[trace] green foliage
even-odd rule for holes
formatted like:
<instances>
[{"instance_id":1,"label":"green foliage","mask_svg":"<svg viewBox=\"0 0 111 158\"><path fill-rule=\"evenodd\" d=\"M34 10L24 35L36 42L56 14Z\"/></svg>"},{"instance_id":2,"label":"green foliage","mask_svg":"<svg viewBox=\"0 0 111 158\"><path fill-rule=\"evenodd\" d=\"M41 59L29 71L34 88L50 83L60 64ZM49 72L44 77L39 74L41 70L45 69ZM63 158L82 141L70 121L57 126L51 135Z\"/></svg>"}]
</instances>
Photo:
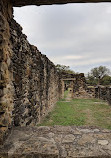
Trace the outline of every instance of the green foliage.
<instances>
[{"instance_id":1,"label":"green foliage","mask_svg":"<svg viewBox=\"0 0 111 158\"><path fill-rule=\"evenodd\" d=\"M69 66L68 66L57 64L56 67L57 71L61 73L64 72L69 74L73 74L76 73L72 70L71 70Z\"/></svg>"},{"instance_id":2,"label":"green foliage","mask_svg":"<svg viewBox=\"0 0 111 158\"><path fill-rule=\"evenodd\" d=\"M111 85L111 76L104 76L101 81L101 84L104 85Z\"/></svg>"},{"instance_id":3,"label":"green foliage","mask_svg":"<svg viewBox=\"0 0 111 158\"><path fill-rule=\"evenodd\" d=\"M86 79L88 84L91 85L95 85L100 84L105 85L106 84L107 85L111 83L109 80L110 80L109 77L110 79L109 73L110 75L110 70L104 66L98 66L100 67L96 67L92 69L91 70L88 74L87 78Z\"/></svg>"},{"instance_id":4,"label":"green foliage","mask_svg":"<svg viewBox=\"0 0 111 158\"><path fill-rule=\"evenodd\" d=\"M104 66L98 66L100 67L96 67L92 69L91 70L91 74L94 78L98 79L99 77L100 79L106 75L108 75L110 72L110 70Z\"/></svg>"}]
</instances>

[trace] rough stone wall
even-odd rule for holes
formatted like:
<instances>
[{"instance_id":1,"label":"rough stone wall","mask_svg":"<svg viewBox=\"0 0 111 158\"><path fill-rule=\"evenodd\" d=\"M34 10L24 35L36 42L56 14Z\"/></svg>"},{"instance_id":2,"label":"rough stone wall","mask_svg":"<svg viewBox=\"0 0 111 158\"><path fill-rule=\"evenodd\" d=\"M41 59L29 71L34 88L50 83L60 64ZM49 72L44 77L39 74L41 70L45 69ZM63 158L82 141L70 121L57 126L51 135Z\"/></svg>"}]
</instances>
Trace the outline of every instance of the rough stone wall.
<instances>
[{"instance_id":1,"label":"rough stone wall","mask_svg":"<svg viewBox=\"0 0 111 158\"><path fill-rule=\"evenodd\" d=\"M85 74L79 74L81 75L77 75L75 80L74 83L73 89L74 95L73 97L76 98L77 97L82 98L86 97L86 81L84 75Z\"/></svg>"},{"instance_id":2,"label":"rough stone wall","mask_svg":"<svg viewBox=\"0 0 111 158\"><path fill-rule=\"evenodd\" d=\"M19 126L34 125L38 123L53 107L59 97L59 76L54 65L46 56L41 54L36 47L29 44L26 37L22 32L21 26L14 21L13 16L13 11L12 6L10 1L4 0L0 0L0 143L2 143L6 133L8 133L8 129L14 126Z\"/></svg>"},{"instance_id":3,"label":"rough stone wall","mask_svg":"<svg viewBox=\"0 0 111 158\"><path fill-rule=\"evenodd\" d=\"M41 5L45 5L60 4L75 3L88 3L95 2L93 3L100 2L111 2L111 0L12 0L14 6L20 6L18 7L29 5L39 5L37 6Z\"/></svg>"},{"instance_id":4,"label":"rough stone wall","mask_svg":"<svg viewBox=\"0 0 111 158\"><path fill-rule=\"evenodd\" d=\"M13 76L11 66L11 59L12 55L11 44L9 38L10 40L10 32L9 23L12 18L12 6L10 2L10 0L9 1L5 0L0 0L0 143L2 142L4 134L11 125L12 123L12 118L13 100L13 96L14 90L12 80L13 80Z\"/></svg>"},{"instance_id":5,"label":"rough stone wall","mask_svg":"<svg viewBox=\"0 0 111 158\"><path fill-rule=\"evenodd\" d=\"M89 90L86 83L85 77L83 73L77 74L66 74L64 72L61 76L62 86L64 86L64 81L66 81L66 80L70 82L72 84L70 85L73 90L72 91L72 98L94 98L94 92L93 90ZM62 87L62 92L63 95L64 90L64 87ZM61 96L63 97L61 98L63 98L64 95Z\"/></svg>"},{"instance_id":6,"label":"rough stone wall","mask_svg":"<svg viewBox=\"0 0 111 158\"><path fill-rule=\"evenodd\" d=\"M87 90L86 90L89 95L93 97L91 98L95 98L95 87L91 86L87 86Z\"/></svg>"},{"instance_id":7,"label":"rough stone wall","mask_svg":"<svg viewBox=\"0 0 111 158\"><path fill-rule=\"evenodd\" d=\"M44 55L41 54L36 47L29 44L25 35L23 33L22 35L22 30L21 25L17 24L15 20L10 21L10 27L11 37L10 39L13 46L12 49L13 51L13 55L11 61L11 66L13 69L13 79L14 77L13 83L15 91L14 96L14 105L13 116L14 124L15 126L19 126L30 125L28 124L34 125L39 122L40 122L41 118L45 116L48 111L52 108L57 101L59 97L59 85L58 87L59 79L58 74L53 63Z\"/></svg>"},{"instance_id":8,"label":"rough stone wall","mask_svg":"<svg viewBox=\"0 0 111 158\"><path fill-rule=\"evenodd\" d=\"M111 87L99 86L95 88L95 98L97 98L108 101L108 102L111 106Z\"/></svg>"},{"instance_id":9,"label":"rough stone wall","mask_svg":"<svg viewBox=\"0 0 111 158\"><path fill-rule=\"evenodd\" d=\"M3 140L8 131L8 129L14 126L20 126L35 125L51 110L58 99L60 94L62 90L60 81L60 77L56 70L54 65L46 56L41 54L36 47L29 44L26 37L22 32L22 28L13 20L13 11L12 7L11 0L0 0L0 144ZM75 78L74 83L74 92L77 92L76 96L80 96L83 89L86 96L86 88L85 79L83 74L78 75L74 75ZM108 97L109 97L108 101L111 102L111 89L107 89L109 90ZM70 75L69 77L74 76ZM15 1L18 2L20 1Z\"/></svg>"}]
</instances>

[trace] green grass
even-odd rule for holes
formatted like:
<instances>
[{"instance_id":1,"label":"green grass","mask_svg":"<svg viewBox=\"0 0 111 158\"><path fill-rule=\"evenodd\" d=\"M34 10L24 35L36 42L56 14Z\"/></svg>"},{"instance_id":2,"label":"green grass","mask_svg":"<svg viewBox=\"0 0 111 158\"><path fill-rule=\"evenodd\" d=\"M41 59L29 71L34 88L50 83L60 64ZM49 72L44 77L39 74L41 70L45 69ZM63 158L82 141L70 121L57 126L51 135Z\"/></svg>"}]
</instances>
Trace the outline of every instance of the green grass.
<instances>
[{"instance_id":1,"label":"green grass","mask_svg":"<svg viewBox=\"0 0 111 158\"><path fill-rule=\"evenodd\" d=\"M111 129L111 106L109 106L106 102L96 99L74 99L69 102L58 101L53 111L47 116L46 117L42 123L38 125L46 126L61 125L65 126L70 125L75 125L79 126L82 125L95 126L104 128Z\"/></svg>"},{"instance_id":2,"label":"green grass","mask_svg":"<svg viewBox=\"0 0 111 158\"><path fill-rule=\"evenodd\" d=\"M69 93L68 90L64 92L64 98L62 99L59 100L61 101L65 101L68 94Z\"/></svg>"}]
</instances>

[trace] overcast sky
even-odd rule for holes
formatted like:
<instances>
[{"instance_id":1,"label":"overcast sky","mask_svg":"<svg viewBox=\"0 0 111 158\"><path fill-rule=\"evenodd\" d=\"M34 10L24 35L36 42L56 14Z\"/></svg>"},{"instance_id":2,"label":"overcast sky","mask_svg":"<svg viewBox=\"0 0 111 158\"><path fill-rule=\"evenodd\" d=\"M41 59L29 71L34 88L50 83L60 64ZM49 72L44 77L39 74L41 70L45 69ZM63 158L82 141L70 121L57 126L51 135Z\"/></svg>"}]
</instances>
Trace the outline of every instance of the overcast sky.
<instances>
[{"instance_id":1,"label":"overcast sky","mask_svg":"<svg viewBox=\"0 0 111 158\"><path fill-rule=\"evenodd\" d=\"M30 6L19 8L14 8L14 17L19 24L23 27L23 31L27 36L30 43L36 46L42 53L47 55L50 60L56 64L61 64L69 66L76 72L82 72L87 73L90 69L101 65L106 66L111 69L111 3L85 4L81 4L76 4L59 5L45 6L39 6L41 7L34 6Z\"/></svg>"}]
</instances>

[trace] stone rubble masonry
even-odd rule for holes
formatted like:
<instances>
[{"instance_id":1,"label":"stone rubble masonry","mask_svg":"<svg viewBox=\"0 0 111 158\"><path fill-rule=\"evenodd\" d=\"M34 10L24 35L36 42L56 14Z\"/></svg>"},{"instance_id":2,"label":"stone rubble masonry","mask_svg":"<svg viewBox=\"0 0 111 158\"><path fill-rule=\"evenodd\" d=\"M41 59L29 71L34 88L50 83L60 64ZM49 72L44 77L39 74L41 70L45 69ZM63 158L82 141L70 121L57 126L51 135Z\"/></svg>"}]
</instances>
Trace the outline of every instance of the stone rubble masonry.
<instances>
[{"instance_id":1,"label":"stone rubble masonry","mask_svg":"<svg viewBox=\"0 0 111 158\"><path fill-rule=\"evenodd\" d=\"M87 83L86 85L86 80L84 74L85 73L76 74L72 74L62 73L61 76L61 86L62 84L61 88L62 86L61 91L61 95L62 93L61 98L65 97L64 96L64 89L65 81L69 81L70 83L70 87L72 90L72 98L94 98L95 94L95 89L92 89L88 88Z\"/></svg>"},{"instance_id":2,"label":"stone rubble masonry","mask_svg":"<svg viewBox=\"0 0 111 158\"><path fill-rule=\"evenodd\" d=\"M104 86L99 85L99 86L96 87L90 86L87 85L86 82L85 78L83 73L77 74L70 74L62 73L61 76L61 95L62 93L61 97L62 99L64 97L64 93L65 81L70 81L71 85L70 83L70 88L72 88L72 98L98 98L106 101L110 104L108 105L111 105L111 85L110 87Z\"/></svg>"},{"instance_id":3,"label":"stone rubble masonry","mask_svg":"<svg viewBox=\"0 0 111 158\"><path fill-rule=\"evenodd\" d=\"M6 133L8 133L8 129L14 126L20 126L35 125L40 122L43 117L51 110L59 98L59 76L54 65L46 56L41 54L35 46L30 45L28 41L26 36L22 33L22 29L20 25L16 23L16 22L13 18L13 11L12 6L10 0L0 0L0 143L2 143L4 138L6 137Z\"/></svg>"},{"instance_id":4,"label":"stone rubble masonry","mask_svg":"<svg viewBox=\"0 0 111 158\"><path fill-rule=\"evenodd\" d=\"M60 4L75 3L88 3L95 2L93 3L100 2L111 2L111 0L12 0L13 4L13 6L19 7L29 5L38 5L36 6L45 5Z\"/></svg>"},{"instance_id":5,"label":"stone rubble masonry","mask_svg":"<svg viewBox=\"0 0 111 158\"><path fill-rule=\"evenodd\" d=\"M10 0L0 0L0 143L2 142L4 134L11 125L12 121L12 116L13 102L13 98L14 90L12 80L13 82L13 76L11 68L11 61L12 53L11 44L9 38L10 40L10 30L9 23L12 18L12 6L10 2Z\"/></svg>"},{"instance_id":6,"label":"stone rubble masonry","mask_svg":"<svg viewBox=\"0 0 111 158\"><path fill-rule=\"evenodd\" d=\"M45 116L48 111L52 109L54 105L57 101L59 97L59 76L54 65L46 56L41 54L36 47L29 44L24 34L22 34L22 29L20 25L16 23L16 21L12 19L11 23L10 21L10 26L11 38L10 38L12 45L13 54L12 58L11 63L13 70L13 76L14 80L13 83L15 91L14 96L14 109L13 113L14 123L15 126L19 126L34 125L40 122L41 118Z\"/></svg>"},{"instance_id":7,"label":"stone rubble masonry","mask_svg":"<svg viewBox=\"0 0 111 158\"><path fill-rule=\"evenodd\" d=\"M95 98L100 98L98 99L106 100L111 106L111 87L101 86L97 86L95 89Z\"/></svg>"},{"instance_id":8,"label":"stone rubble masonry","mask_svg":"<svg viewBox=\"0 0 111 158\"><path fill-rule=\"evenodd\" d=\"M36 47L29 44L26 36L22 33L22 29L20 25L16 23L16 22L13 18L13 8L14 4L19 4L23 2L27 2L24 4L27 5L29 1L21 1L22 0L17 1L7 0L0 0L0 143L3 143L4 138L5 138L9 131L9 129L15 126L26 126L30 125L33 126L40 122L53 107L57 100L59 99L62 87L60 80L60 76L57 71L53 63L44 55L42 55ZM74 91L74 95L78 90L77 96L85 94L86 86L83 74L76 76ZM111 89L108 89L109 93L108 92L109 98L109 102L111 102ZM30 0L31 4L34 2ZM66 142L67 138L71 138L66 136ZM44 0L45 3L48 0ZM55 1L55 2L59 2L59 1ZM40 1L35 2L41 2ZM62 0L60 2L62 3Z\"/></svg>"},{"instance_id":9,"label":"stone rubble masonry","mask_svg":"<svg viewBox=\"0 0 111 158\"><path fill-rule=\"evenodd\" d=\"M111 158L111 130L104 129L100 129L96 127L89 127L81 126L83 127L67 126L55 126L53 127L41 126L39 127L19 127L13 128L13 129L4 144L5 145L0 148L0 157L3 158Z\"/></svg>"}]
</instances>

